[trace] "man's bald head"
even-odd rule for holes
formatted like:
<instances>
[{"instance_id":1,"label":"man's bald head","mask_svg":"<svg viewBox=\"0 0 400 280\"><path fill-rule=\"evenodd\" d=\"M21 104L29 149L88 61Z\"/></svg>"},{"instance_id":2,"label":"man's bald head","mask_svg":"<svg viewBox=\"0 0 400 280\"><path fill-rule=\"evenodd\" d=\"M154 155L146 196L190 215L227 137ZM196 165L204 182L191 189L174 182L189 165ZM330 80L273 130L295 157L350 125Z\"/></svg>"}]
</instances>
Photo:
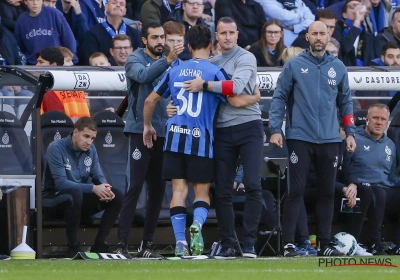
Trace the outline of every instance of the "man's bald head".
<instances>
[{"instance_id":1,"label":"man's bald head","mask_svg":"<svg viewBox=\"0 0 400 280\"><path fill-rule=\"evenodd\" d=\"M330 37L327 26L322 22L320 21L315 21L310 25L308 29L308 33L306 35L306 39L310 42L310 46L312 54L315 55L323 55L325 52L326 47Z\"/></svg>"}]
</instances>

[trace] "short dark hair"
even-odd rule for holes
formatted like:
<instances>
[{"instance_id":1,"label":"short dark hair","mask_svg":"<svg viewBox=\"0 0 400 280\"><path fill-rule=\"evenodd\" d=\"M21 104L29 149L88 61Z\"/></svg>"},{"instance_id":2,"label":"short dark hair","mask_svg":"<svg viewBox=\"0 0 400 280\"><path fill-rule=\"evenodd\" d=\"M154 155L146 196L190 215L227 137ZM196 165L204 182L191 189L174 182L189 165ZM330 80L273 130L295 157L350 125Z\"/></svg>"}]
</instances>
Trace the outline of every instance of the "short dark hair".
<instances>
[{"instance_id":1,"label":"short dark hair","mask_svg":"<svg viewBox=\"0 0 400 280\"><path fill-rule=\"evenodd\" d=\"M398 44L397 46L397 43L390 41L386 43L382 46L382 48L381 55L385 56L388 49L398 49L400 48Z\"/></svg>"},{"instance_id":2,"label":"short dark hair","mask_svg":"<svg viewBox=\"0 0 400 280\"><path fill-rule=\"evenodd\" d=\"M218 26L221 22L224 23L234 23L236 24L235 20L230 17L222 17L218 20L217 25Z\"/></svg>"},{"instance_id":3,"label":"short dark hair","mask_svg":"<svg viewBox=\"0 0 400 280\"><path fill-rule=\"evenodd\" d=\"M208 27L204 25L196 25L189 29L187 33L188 43L191 47L193 50L197 50L207 48L212 41L211 37L211 33Z\"/></svg>"},{"instance_id":4,"label":"short dark hair","mask_svg":"<svg viewBox=\"0 0 400 280\"><path fill-rule=\"evenodd\" d=\"M336 13L331 10L326 8L318 11L315 16L315 21L319 21L321 18L330 19L337 19L336 17Z\"/></svg>"},{"instance_id":5,"label":"short dark hair","mask_svg":"<svg viewBox=\"0 0 400 280\"><path fill-rule=\"evenodd\" d=\"M159 23L161 22L150 22L146 24L142 27L142 37L146 38L147 39L148 34L149 36L148 29L153 28L153 29L156 28L161 27L163 26Z\"/></svg>"},{"instance_id":6,"label":"short dark hair","mask_svg":"<svg viewBox=\"0 0 400 280\"><path fill-rule=\"evenodd\" d=\"M80 117L76 122L73 127L79 131L83 131L85 127L93 131L97 131L97 125L93 118L89 117Z\"/></svg>"},{"instance_id":7,"label":"short dark hair","mask_svg":"<svg viewBox=\"0 0 400 280\"><path fill-rule=\"evenodd\" d=\"M398 13L400 13L400 7L397 7L393 12L391 20L391 22L393 22L395 18L395 15Z\"/></svg>"},{"instance_id":8,"label":"short dark hair","mask_svg":"<svg viewBox=\"0 0 400 280\"><path fill-rule=\"evenodd\" d=\"M39 58L39 56L43 59L47 61L49 61L50 64L55 63L58 65L56 66L63 66L64 64L64 58L63 54L59 48L55 47L51 47L43 49L36 54L36 58Z\"/></svg>"},{"instance_id":9,"label":"short dark hair","mask_svg":"<svg viewBox=\"0 0 400 280\"><path fill-rule=\"evenodd\" d=\"M131 39L128 35L124 34L119 34L115 35L112 39L111 43L111 47L114 48L114 42L117 41L123 41L128 40L131 47L132 47Z\"/></svg>"},{"instance_id":10,"label":"short dark hair","mask_svg":"<svg viewBox=\"0 0 400 280\"><path fill-rule=\"evenodd\" d=\"M348 5L350 2L354 2L354 1L362 3L362 1L360 0L347 0L343 6L342 9L342 13L346 13L347 11Z\"/></svg>"}]
</instances>

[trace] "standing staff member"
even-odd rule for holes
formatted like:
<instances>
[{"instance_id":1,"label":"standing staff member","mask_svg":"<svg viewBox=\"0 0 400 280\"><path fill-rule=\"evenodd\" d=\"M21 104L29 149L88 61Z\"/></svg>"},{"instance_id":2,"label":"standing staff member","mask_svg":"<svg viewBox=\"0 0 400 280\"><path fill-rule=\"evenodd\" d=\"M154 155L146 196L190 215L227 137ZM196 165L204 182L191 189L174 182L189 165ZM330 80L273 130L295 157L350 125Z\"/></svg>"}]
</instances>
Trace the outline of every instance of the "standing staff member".
<instances>
[{"instance_id":1,"label":"standing staff member","mask_svg":"<svg viewBox=\"0 0 400 280\"><path fill-rule=\"evenodd\" d=\"M317 21L310 25L306 38L310 41L310 48L287 62L284 66L278 80L269 114L270 118L269 123L271 134L270 142L280 147L283 145L281 130L286 107L286 134L289 158L289 175L288 196L283 208L284 215L282 221L283 231L282 235L284 256L295 256L299 254L295 251L294 240L295 228L311 162L313 162L316 171L318 191L319 195L317 205L317 217L319 228L318 236L320 249L317 255L330 256L337 256L342 254L329 245L334 206L334 189L341 137L338 116L338 109L343 121L347 138L347 151L353 152L356 146L354 136L355 128L354 124L352 100L348 83L347 71L342 62L325 49L330 37L327 27L324 23Z\"/></svg>"}]
</instances>

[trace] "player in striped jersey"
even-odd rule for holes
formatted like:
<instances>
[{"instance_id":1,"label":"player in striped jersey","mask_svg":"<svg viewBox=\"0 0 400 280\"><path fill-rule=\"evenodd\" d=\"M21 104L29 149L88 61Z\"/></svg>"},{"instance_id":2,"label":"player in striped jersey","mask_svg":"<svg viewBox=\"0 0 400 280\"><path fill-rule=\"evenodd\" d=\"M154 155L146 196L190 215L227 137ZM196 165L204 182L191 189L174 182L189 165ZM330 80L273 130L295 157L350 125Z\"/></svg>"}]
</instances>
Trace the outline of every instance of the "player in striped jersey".
<instances>
[{"instance_id":1,"label":"player in striped jersey","mask_svg":"<svg viewBox=\"0 0 400 280\"><path fill-rule=\"evenodd\" d=\"M151 118L156 104L162 97L167 98L171 96L175 105L179 107L177 114L168 120L167 124L164 147L163 179L172 180L173 190L173 196L170 206L171 221L173 226L176 242L175 254L179 256L190 255L185 235L186 217L186 209L185 202L188 190L188 182L193 183L195 194L193 223L190 228L191 240L190 247L193 255L200 255L203 251L204 245L201 233L201 229L207 217L210 201L208 193L213 173L213 124L219 101L226 101L223 95L205 90L196 93L188 92L182 88L184 81L191 80L196 74L206 80L225 80L229 78L222 69L208 62L210 50L212 46L211 39L211 34L207 27L199 25L191 28L187 33L189 44L193 59L172 68L145 101L144 111L144 123L143 140L145 145L149 148L153 146L152 139L156 140L157 135L151 124ZM245 95L228 101L240 106L240 98L256 98L258 97Z\"/></svg>"}]
</instances>

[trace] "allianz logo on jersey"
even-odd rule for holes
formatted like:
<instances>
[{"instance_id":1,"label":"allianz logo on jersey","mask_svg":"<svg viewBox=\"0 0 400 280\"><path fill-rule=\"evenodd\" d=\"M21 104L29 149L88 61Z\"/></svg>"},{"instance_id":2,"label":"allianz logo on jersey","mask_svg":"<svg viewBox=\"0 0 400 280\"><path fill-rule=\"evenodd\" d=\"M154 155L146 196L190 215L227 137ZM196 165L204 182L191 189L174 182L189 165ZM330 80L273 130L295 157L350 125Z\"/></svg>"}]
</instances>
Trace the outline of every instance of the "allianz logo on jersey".
<instances>
[{"instance_id":1,"label":"allianz logo on jersey","mask_svg":"<svg viewBox=\"0 0 400 280\"><path fill-rule=\"evenodd\" d=\"M0 144L0 148L11 148L12 146L12 144L9 144L10 140L10 138L6 130L5 133L3 135L1 141L2 139L2 144Z\"/></svg>"},{"instance_id":2,"label":"allianz logo on jersey","mask_svg":"<svg viewBox=\"0 0 400 280\"><path fill-rule=\"evenodd\" d=\"M112 136L110 132L111 131L108 131L105 137L105 140L106 144L103 144L103 147L111 148L115 147L115 144L112 144Z\"/></svg>"},{"instance_id":3,"label":"allianz logo on jersey","mask_svg":"<svg viewBox=\"0 0 400 280\"><path fill-rule=\"evenodd\" d=\"M200 129L196 127L192 130L187 128L183 128L179 126L175 125L171 125L170 129L168 130L171 132L183 134L187 134L188 135L192 134L192 136L197 138L201 136L201 133Z\"/></svg>"}]
</instances>

